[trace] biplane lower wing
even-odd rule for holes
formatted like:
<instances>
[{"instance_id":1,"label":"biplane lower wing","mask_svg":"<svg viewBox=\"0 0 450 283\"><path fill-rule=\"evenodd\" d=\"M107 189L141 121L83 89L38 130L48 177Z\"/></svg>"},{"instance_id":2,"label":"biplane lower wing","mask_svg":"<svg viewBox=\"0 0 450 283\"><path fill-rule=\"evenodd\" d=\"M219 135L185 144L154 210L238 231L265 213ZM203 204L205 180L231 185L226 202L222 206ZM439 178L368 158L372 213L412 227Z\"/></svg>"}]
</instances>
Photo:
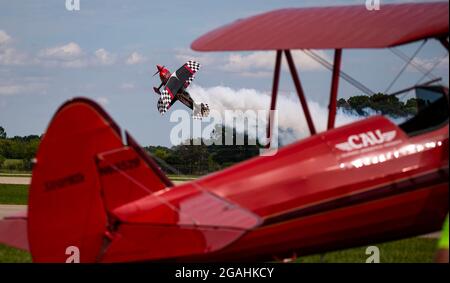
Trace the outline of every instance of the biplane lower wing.
<instances>
[{"instance_id":1,"label":"biplane lower wing","mask_svg":"<svg viewBox=\"0 0 450 283\"><path fill-rule=\"evenodd\" d=\"M68 257L66 250L71 246L79 249L81 262L154 261L197 255L219 250L232 243L261 222L258 216L235 204L199 188L191 189L187 197L183 188L175 187L158 166L126 132L124 140L118 126L97 104L87 99L78 98L68 102L59 109L52 120L41 142L36 158L29 196L28 215L17 215L0 221L0 242L31 251L34 262L65 262Z\"/></svg>"},{"instance_id":2,"label":"biplane lower wing","mask_svg":"<svg viewBox=\"0 0 450 283\"><path fill-rule=\"evenodd\" d=\"M28 251L29 247L27 233L27 214L26 210L19 213L15 213L0 220L0 243L2 243L12 247Z\"/></svg>"}]
</instances>

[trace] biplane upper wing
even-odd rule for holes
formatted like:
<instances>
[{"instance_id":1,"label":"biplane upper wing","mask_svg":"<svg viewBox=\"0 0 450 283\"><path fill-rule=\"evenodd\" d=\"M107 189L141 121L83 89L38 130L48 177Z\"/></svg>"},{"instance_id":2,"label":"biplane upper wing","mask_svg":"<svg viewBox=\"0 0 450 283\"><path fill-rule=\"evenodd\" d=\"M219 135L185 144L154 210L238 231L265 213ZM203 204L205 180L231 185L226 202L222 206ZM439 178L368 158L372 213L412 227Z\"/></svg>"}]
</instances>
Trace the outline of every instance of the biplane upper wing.
<instances>
[{"instance_id":1,"label":"biplane upper wing","mask_svg":"<svg viewBox=\"0 0 450 283\"><path fill-rule=\"evenodd\" d=\"M191 72L191 75L185 83L184 88L188 88L194 79L195 77L195 73L199 70L201 65L198 63L194 61L190 60L183 66Z\"/></svg>"},{"instance_id":2,"label":"biplane upper wing","mask_svg":"<svg viewBox=\"0 0 450 283\"><path fill-rule=\"evenodd\" d=\"M164 88L161 92L161 95L157 105L158 109L161 114L164 114L176 100L175 101L175 96L181 88L186 88L190 85L194 78L194 74L200 69L200 64L191 60L187 62L175 72L172 75L169 79Z\"/></svg>"}]
</instances>

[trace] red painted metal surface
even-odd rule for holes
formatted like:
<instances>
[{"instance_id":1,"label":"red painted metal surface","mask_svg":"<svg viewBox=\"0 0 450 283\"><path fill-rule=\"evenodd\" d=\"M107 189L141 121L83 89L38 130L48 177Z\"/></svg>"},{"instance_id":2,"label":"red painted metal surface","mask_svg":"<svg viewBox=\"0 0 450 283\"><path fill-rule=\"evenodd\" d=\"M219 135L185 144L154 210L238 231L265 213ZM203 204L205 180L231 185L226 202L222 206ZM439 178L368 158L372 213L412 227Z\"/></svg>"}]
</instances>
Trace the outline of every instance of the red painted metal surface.
<instances>
[{"instance_id":1,"label":"red painted metal surface","mask_svg":"<svg viewBox=\"0 0 450 283\"><path fill-rule=\"evenodd\" d=\"M285 53L287 61L295 87L301 103L303 110L311 135L312 135L316 134L316 130L311 116L305 96L304 91L299 78L290 50L285 50Z\"/></svg>"},{"instance_id":2,"label":"red painted metal surface","mask_svg":"<svg viewBox=\"0 0 450 283\"><path fill-rule=\"evenodd\" d=\"M27 215L26 211L9 216L0 221L0 243L6 243L10 246L20 249L25 250L29 250L29 243L27 235Z\"/></svg>"},{"instance_id":3,"label":"red painted metal surface","mask_svg":"<svg viewBox=\"0 0 450 283\"><path fill-rule=\"evenodd\" d=\"M333 127L334 129L337 106L337 98L339 86L340 73L342 57L342 50L340 49L336 49L335 52L333 68L331 88L329 106L329 115L327 125L327 129L332 129Z\"/></svg>"},{"instance_id":4,"label":"red painted metal surface","mask_svg":"<svg viewBox=\"0 0 450 283\"><path fill-rule=\"evenodd\" d=\"M273 82L271 99L270 110L272 111L276 110L276 106L278 90L281 65L282 53L281 49L276 52L276 57L275 64ZM267 133L267 139L271 139L273 123L273 118L271 114L270 113L268 118Z\"/></svg>"},{"instance_id":5,"label":"red painted metal surface","mask_svg":"<svg viewBox=\"0 0 450 283\"><path fill-rule=\"evenodd\" d=\"M448 36L446 37L442 37L439 39L441 43L447 50L449 49L449 45Z\"/></svg>"},{"instance_id":6,"label":"red painted metal surface","mask_svg":"<svg viewBox=\"0 0 450 283\"><path fill-rule=\"evenodd\" d=\"M449 2L440 2L436 3L417 3L388 5L383 3L381 11L368 11L364 5L330 7L296 8L278 10L265 13L244 19L238 20L232 23L218 28L200 37L192 43L191 48L197 51L281 50L292 49L334 49L357 48L384 48L404 44L426 38L439 37L447 38L449 29Z\"/></svg>"},{"instance_id":7,"label":"red painted metal surface","mask_svg":"<svg viewBox=\"0 0 450 283\"><path fill-rule=\"evenodd\" d=\"M83 251L80 256L82 261L95 261L102 246L106 227L112 223L108 217L109 211L120 205L141 198L151 192L156 192L170 185L155 168L150 167L140 153L134 150L132 145L128 147L123 145L120 129L101 107L87 99L79 98L66 103L57 111L42 140L37 154L30 189L28 212L28 237L34 262L64 262L66 249L69 243ZM130 178L119 178L123 172ZM132 182L136 177L138 181Z\"/></svg>"}]
</instances>

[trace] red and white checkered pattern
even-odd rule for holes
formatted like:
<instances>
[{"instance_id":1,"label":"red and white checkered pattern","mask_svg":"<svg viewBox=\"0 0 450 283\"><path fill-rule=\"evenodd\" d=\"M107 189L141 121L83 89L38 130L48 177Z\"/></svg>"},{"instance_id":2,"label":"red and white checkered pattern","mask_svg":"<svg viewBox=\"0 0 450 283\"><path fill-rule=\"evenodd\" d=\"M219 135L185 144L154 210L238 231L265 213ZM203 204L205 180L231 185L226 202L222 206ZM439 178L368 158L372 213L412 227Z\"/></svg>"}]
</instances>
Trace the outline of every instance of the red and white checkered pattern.
<instances>
[{"instance_id":1,"label":"red and white checkered pattern","mask_svg":"<svg viewBox=\"0 0 450 283\"><path fill-rule=\"evenodd\" d=\"M164 88L161 92L160 98L159 98L157 106L159 111L161 114L165 114L168 110L170 106L171 98L171 97L167 90L165 89Z\"/></svg>"}]
</instances>

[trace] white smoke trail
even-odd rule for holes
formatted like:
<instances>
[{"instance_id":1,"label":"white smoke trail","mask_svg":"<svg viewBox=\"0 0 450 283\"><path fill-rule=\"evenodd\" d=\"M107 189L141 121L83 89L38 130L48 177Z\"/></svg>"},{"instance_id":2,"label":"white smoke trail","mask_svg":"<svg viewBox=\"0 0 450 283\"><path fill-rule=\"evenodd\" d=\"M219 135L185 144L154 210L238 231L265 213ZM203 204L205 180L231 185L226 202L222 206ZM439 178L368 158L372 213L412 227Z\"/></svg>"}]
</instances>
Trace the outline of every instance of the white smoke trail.
<instances>
[{"instance_id":1,"label":"white smoke trail","mask_svg":"<svg viewBox=\"0 0 450 283\"><path fill-rule=\"evenodd\" d=\"M192 85L190 91L191 95L197 103L201 102L209 104L210 108L220 112L223 114L225 110L241 110L245 112L247 110L268 110L270 106L270 94L253 89L240 89L236 90L228 87L220 86L205 88L198 85ZM309 130L299 102L297 98L293 99L279 94L277 102L279 135L283 144L287 144L299 139L309 136ZM325 131L328 117L328 109L314 101L309 101L308 105L316 127L318 132ZM338 111L336 119L336 125L338 126L350 123L365 117L363 117L342 111Z\"/></svg>"}]
</instances>

